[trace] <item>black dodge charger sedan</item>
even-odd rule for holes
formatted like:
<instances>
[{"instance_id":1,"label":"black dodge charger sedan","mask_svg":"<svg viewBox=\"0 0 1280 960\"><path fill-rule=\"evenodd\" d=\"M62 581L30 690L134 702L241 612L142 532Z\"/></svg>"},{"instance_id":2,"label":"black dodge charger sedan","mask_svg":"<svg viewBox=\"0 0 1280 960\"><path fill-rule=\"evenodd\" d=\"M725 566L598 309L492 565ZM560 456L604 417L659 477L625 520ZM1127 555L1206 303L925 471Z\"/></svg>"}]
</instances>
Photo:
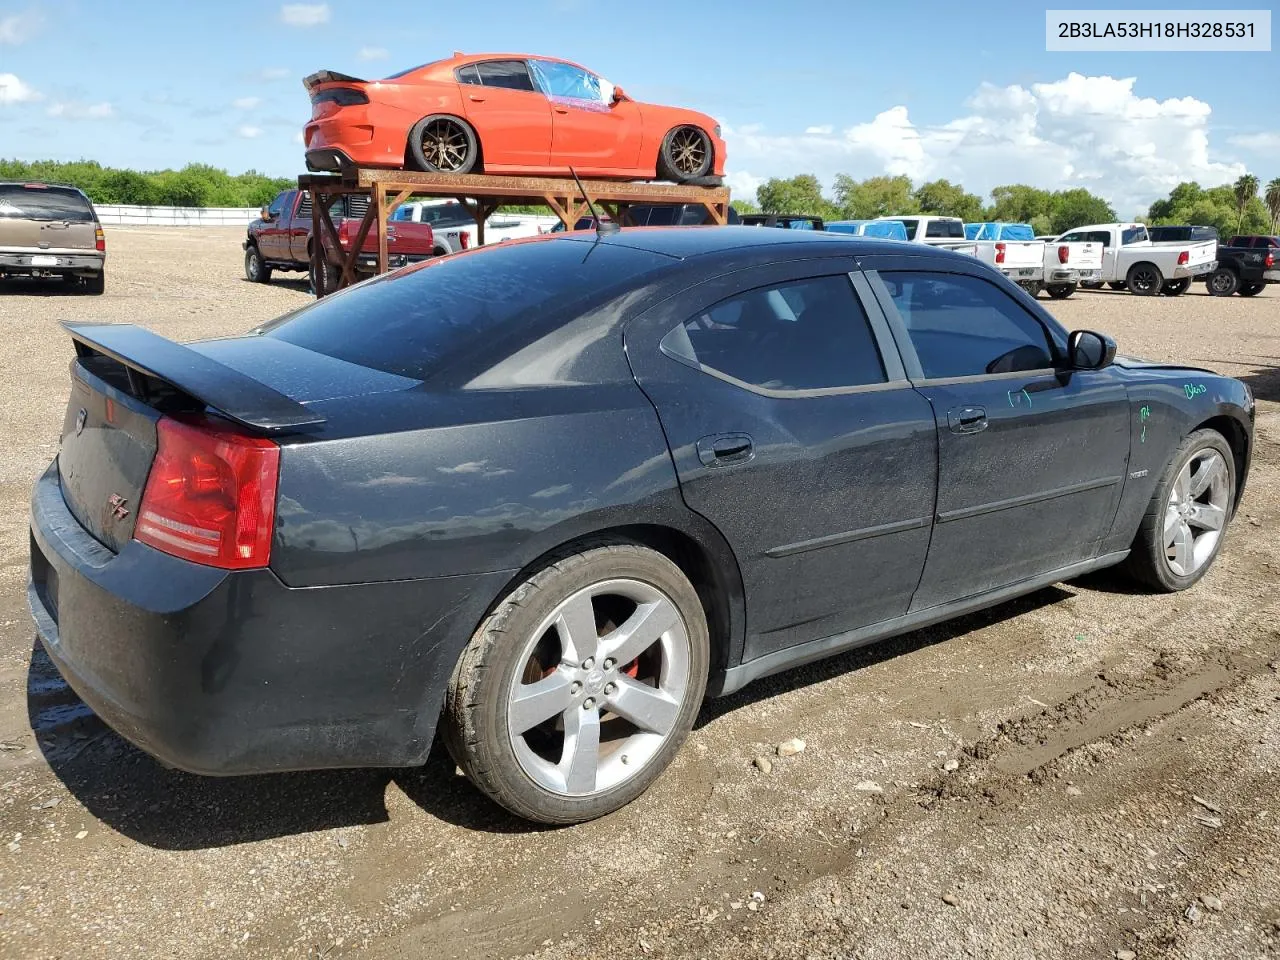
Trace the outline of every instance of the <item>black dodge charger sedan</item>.
<instances>
[{"instance_id":1,"label":"black dodge charger sedan","mask_svg":"<svg viewBox=\"0 0 1280 960\"><path fill-rule=\"evenodd\" d=\"M29 600L43 644L75 691L117 731L170 765L207 774L423 763L438 728L460 767L493 799L526 818L561 824L601 816L638 796L679 750L705 695L735 692L753 679L998 602L1092 570L1118 564L1155 591L1190 588L1213 563L1244 488L1253 439L1254 400L1243 383L1199 369L1118 358L1105 335L1065 329L1015 286L975 259L920 245L809 233L728 227L561 234L489 247L400 270L321 299L243 336L179 346L133 325L72 325L71 393L58 457L34 487Z\"/></svg>"}]
</instances>

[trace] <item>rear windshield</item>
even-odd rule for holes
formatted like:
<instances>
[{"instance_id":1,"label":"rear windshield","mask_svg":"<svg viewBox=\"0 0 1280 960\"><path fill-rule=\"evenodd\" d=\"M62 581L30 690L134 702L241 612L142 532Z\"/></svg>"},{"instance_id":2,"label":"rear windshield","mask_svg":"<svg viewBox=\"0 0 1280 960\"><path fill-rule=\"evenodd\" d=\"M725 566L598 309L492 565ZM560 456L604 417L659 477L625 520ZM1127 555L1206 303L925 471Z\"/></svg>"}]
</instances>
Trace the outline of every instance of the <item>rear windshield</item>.
<instances>
[{"instance_id":1,"label":"rear windshield","mask_svg":"<svg viewBox=\"0 0 1280 960\"><path fill-rule=\"evenodd\" d=\"M927 222L925 238L965 239L964 224L960 221L936 220Z\"/></svg>"},{"instance_id":2,"label":"rear windshield","mask_svg":"<svg viewBox=\"0 0 1280 960\"><path fill-rule=\"evenodd\" d=\"M547 239L503 244L442 258L376 278L360 286L320 299L261 328L264 334L325 355L389 373L425 380L484 340L494 340L521 324L542 326L576 307L607 296L630 278L671 260L648 252L599 243Z\"/></svg>"},{"instance_id":3,"label":"rear windshield","mask_svg":"<svg viewBox=\"0 0 1280 960\"><path fill-rule=\"evenodd\" d=\"M95 220L93 210L84 196L77 191L54 187L34 188L18 184L0 184L0 217L56 221L91 222Z\"/></svg>"}]
</instances>

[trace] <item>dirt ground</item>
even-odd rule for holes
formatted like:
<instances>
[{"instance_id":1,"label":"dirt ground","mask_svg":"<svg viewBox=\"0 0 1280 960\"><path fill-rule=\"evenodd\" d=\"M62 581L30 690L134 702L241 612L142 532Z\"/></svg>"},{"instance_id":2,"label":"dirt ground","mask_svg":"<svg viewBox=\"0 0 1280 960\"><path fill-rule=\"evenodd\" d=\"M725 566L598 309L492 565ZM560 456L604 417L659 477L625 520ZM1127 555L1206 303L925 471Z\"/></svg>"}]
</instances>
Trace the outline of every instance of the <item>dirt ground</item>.
<instances>
[{"instance_id":1,"label":"dirt ground","mask_svg":"<svg viewBox=\"0 0 1280 960\"><path fill-rule=\"evenodd\" d=\"M58 319L136 321L179 341L240 332L307 300L304 285L285 279L263 288L241 280L240 230L110 229L107 295L95 299L27 286L1 291L0 464L0 958L213 957L509 958L756 957L1249 958L1280 955L1280 290L1250 300L1209 298L1198 285L1178 300L1089 291L1048 307L1068 325L1112 333L1125 353L1197 363L1246 379L1258 397L1258 442L1248 491L1216 567L1195 590L1176 596L1144 596L1108 575L1061 585L980 614L758 683L729 700L709 702L679 759L646 796L617 814L583 827L535 830L484 801L439 751L425 768L210 780L166 770L113 735L79 702L36 648L25 599L29 486L55 453L68 387L69 342ZM805 751L781 760L775 745L799 736ZM752 765L755 756L773 757L769 774Z\"/></svg>"}]
</instances>

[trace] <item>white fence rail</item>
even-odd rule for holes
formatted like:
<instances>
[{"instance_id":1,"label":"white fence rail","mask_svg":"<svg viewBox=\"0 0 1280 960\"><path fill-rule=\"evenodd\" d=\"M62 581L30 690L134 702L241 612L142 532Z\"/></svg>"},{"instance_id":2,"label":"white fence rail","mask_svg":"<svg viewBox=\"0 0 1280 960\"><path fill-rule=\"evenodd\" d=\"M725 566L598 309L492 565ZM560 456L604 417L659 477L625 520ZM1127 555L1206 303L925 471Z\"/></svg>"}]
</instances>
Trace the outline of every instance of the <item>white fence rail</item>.
<instances>
[{"instance_id":1,"label":"white fence rail","mask_svg":"<svg viewBox=\"0 0 1280 960\"><path fill-rule=\"evenodd\" d=\"M102 223L109 225L161 225L184 226L245 226L258 216L260 208L191 208L163 206L96 204L95 208Z\"/></svg>"}]
</instances>

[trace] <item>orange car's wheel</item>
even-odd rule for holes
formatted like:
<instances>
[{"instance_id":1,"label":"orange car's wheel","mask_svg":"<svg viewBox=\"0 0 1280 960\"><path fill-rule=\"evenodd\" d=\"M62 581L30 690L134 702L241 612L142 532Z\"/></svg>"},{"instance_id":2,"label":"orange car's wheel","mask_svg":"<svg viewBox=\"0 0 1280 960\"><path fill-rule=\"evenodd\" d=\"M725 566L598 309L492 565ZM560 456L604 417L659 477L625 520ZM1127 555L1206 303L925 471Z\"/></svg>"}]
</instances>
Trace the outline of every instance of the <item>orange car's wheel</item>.
<instances>
[{"instance_id":1,"label":"orange car's wheel","mask_svg":"<svg viewBox=\"0 0 1280 960\"><path fill-rule=\"evenodd\" d=\"M711 142L706 132L694 126L680 126L669 131L661 145L657 167L659 178L679 183L697 180L706 176L712 170L713 158Z\"/></svg>"},{"instance_id":2,"label":"orange car's wheel","mask_svg":"<svg viewBox=\"0 0 1280 960\"><path fill-rule=\"evenodd\" d=\"M409 152L418 168L423 171L462 174L477 171L479 156L479 145L475 132L467 123L456 117L444 115L433 115L424 118L414 125L409 134Z\"/></svg>"}]
</instances>

